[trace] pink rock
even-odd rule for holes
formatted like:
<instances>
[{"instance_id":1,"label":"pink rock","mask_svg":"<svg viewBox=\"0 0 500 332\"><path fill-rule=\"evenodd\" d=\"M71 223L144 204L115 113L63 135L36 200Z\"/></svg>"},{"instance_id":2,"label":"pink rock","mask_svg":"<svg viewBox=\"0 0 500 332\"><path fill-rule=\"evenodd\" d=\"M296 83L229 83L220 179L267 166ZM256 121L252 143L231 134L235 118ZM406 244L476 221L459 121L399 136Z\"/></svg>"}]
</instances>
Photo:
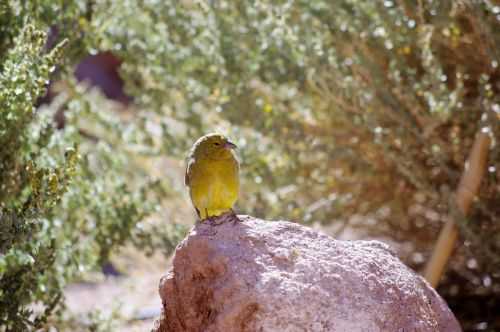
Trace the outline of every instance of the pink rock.
<instances>
[{"instance_id":1,"label":"pink rock","mask_svg":"<svg viewBox=\"0 0 500 332\"><path fill-rule=\"evenodd\" d=\"M389 249L387 245L376 241L340 241L301 225L284 221L274 222L261 220L248 216L237 216L226 215L211 221L196 225L177 248L173 262L173 269L160 281L160 294L164 306L162 316L156 323L154 331L160 332L173 331L344 331L348 332L363 331L371 332L404 331L462 331L447 305L425 280L405 266Z\"/></svg>"}]
</instances>

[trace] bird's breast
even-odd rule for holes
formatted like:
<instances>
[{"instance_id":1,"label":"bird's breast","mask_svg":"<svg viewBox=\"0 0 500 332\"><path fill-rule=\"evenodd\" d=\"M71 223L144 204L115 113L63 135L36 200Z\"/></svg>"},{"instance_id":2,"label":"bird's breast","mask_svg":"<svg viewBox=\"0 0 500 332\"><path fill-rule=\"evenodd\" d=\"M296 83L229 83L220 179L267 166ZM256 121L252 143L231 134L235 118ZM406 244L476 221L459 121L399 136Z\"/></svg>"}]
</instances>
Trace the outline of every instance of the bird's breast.
<instances>
[{"instance_id":1,"label":"bird's breast","mask_svg":"<svg viewBox=\"0 0 500 332\"><path fill-rule=\"evenodd\" d=\"M195 201L199 201L203 205L232 205L237 199L239 188L238 165L236 160L232 159L226 159L222 160L197 160L193 166L190 186L190 190L192 197Z\"/></svg>"}]
</instances>

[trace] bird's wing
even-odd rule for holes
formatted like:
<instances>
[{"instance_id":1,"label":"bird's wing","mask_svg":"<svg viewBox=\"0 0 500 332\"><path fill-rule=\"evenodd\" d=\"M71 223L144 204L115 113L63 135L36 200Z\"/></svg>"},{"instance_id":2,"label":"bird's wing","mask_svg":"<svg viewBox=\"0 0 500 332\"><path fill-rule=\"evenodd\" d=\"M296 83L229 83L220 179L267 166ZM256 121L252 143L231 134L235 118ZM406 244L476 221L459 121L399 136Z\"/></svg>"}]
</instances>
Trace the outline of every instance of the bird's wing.
<instances>
[{"instance_id":1,"label":"bird's wing","mask_svg":"<svg viewBox=\"0 0 500 332\"><path fill-rule=\"evenodd\" d=\"M189 158L187 162L187 166L186 168L184 180L184 184L187 186L189 186L191 170L193 163L194 165L194 160L193 158Z\"/></svg>"},{"instance_id":2,"label":"bird's wing","mask_svg":"<svg viewBox=\"0 0 500 332\"><path fill-rule=\"evenodd\" d=\"M184 182L186 186L189 186L190 184L190 177L192 172L192 168L194 164L195 161L194 158L189 158L187 162L187 165L185 173ZM194 207L199 218L201 218L201 215L199 210L195 205L193 201L192 202L192 203Z\"/></svg>"}]
</instances>

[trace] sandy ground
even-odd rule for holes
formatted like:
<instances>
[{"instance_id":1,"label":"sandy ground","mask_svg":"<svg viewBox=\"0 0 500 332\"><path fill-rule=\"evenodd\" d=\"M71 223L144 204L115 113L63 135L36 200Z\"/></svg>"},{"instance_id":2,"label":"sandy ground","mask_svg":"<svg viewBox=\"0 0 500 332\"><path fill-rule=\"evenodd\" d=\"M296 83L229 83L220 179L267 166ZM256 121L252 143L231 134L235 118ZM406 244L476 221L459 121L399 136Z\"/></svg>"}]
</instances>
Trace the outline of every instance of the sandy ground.
<instances>
[{"instance_id":1,"label":"sandy ground","mask_svg":"<svg viewBox=\"0 0 500 332\"><path fill-rule=\"evenodd\" d=\"M136 250L128 248L122 252L114 259L114 263L123 274L122 276L101 277L96 281L71 284L66 290L66 303L71 314L84 320L87 313L98 309L104 317L112 317L114 329L125 332L148 331L152 328L154 319L159 313L161 306L161 301L157 291L159 280L170 266L170 261L159 254L152 257L146 257Z\"/></svg>"}]
</instances>

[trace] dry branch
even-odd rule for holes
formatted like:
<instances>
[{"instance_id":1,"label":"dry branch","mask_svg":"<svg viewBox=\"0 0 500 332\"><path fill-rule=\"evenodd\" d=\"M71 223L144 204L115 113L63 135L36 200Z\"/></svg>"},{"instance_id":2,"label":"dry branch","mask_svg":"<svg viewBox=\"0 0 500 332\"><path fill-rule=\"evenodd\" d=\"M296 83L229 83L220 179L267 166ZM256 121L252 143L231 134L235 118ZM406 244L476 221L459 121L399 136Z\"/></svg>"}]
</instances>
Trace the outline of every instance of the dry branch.
<instances>
[{"instance_id":1,"label":"dry branch","mask_svg":"<svg viewBox=\"0 0 500 332\"><path fill-rule=\"evenodd\" d=\"M476 137L468 160L465 166L456 194L456 205L462 215L467 215L474 198L477 194L485 171L490 143L490 138L487 132L481 131ZM437 286L454 248L458 235L458 231L456 222L453 218L449 218L440 234L433 252L424 272L424 276L433 287Z\"/></svg>"}]
</instances>

